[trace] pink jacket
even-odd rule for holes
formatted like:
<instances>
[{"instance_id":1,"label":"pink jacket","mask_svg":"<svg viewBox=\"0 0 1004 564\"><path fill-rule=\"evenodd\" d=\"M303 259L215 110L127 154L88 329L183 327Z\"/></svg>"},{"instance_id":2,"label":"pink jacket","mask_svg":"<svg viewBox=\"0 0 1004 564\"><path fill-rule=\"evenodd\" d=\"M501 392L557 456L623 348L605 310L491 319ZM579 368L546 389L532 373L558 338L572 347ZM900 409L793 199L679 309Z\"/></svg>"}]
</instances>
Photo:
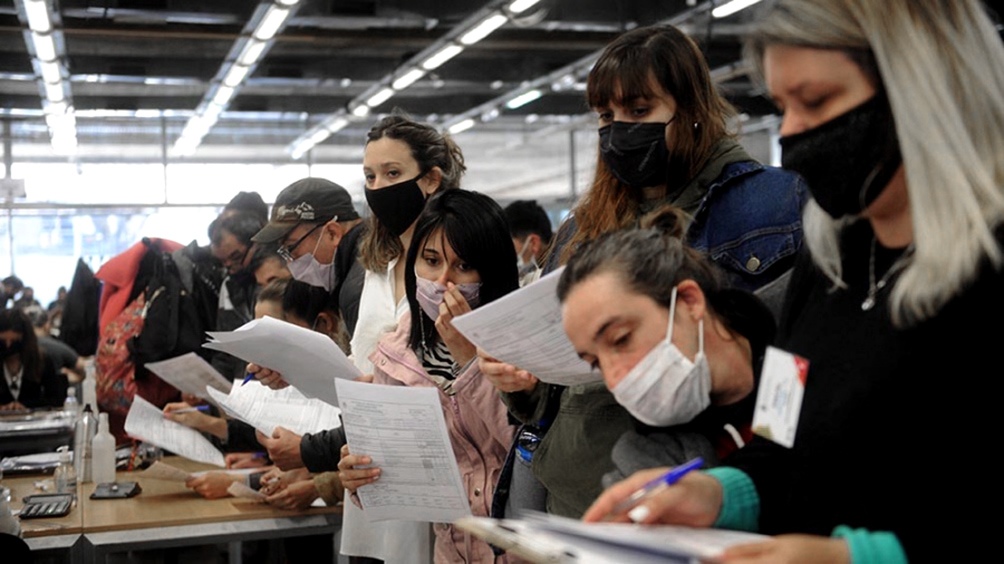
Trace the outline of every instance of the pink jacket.
<instances>
[{"instance_id":1,"label":"pink jacket","mask_svg":"<svg viewBox=\"0 0 1004 564\"><path fill-rule=\"evenodd\" d=\"M439 394L446 424L473 515L485 517L489 515L495 485L514 436L516 428L508 423L507 410L494 386L481 373L476 362L472 362L456 379L453 385L454 395ZM369 359L374 363L374 383L389 385L439 387L424 370L418 357L408 346L410 327L410 314L405 313L400 320L396 330L383 336ZM446 524L436 523L434 527L436 538L434 551L436 564L448 562L497 562L488 544Z\"/></svg>"}]
</instances>

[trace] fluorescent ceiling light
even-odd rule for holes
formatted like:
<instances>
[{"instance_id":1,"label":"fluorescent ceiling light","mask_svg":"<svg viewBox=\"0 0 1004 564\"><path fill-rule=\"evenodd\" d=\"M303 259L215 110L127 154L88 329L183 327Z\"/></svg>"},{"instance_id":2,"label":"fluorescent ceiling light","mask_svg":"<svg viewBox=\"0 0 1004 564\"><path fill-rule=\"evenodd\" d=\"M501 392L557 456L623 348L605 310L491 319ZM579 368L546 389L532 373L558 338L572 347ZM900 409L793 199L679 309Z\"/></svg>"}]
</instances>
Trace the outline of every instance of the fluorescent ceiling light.
<instances>
[{"instance_id":1,"label":"fluorescent ceiling light","mask_svg":"<svg viewBox=\"0 0 1004 564\"><path fill-rule=\"evenodd\" d=\"M24 5L29 27L32 31L39 33L47 33L52 30L52 25L48 5L45 0L25 0Z\"/></svg>"},{"instance_id":2,"label":"fluorescent ceiling light","mask_svg":"<svg viewBox=\"0 0 1004 564\"><path fill-rule=\"evenodd\" d=\"M216 121L224 110L223 106L213 103L209 103L206 107L202 114L204 120L212 120L212 123Z\"/></svg>"},{"instance_id":3,"label":"fluorescent ceiling light","mask_svg":"<svg viewBox=\"0 0 1004 564\"><path fill-rule=\"evenodd\" d=\"M237 64L247 66L249 67L258 61L267 46L267 43L253 39L249 39L243 49L237 60Z\"/></svg>"},{"instance_id":4,"label":"fluorescent ceiling light","mask_svg":"<svg viewBox=\"0 0 1004 564\"><path fill-rule=\"evenodd\" d=\"M483 39L488 35L506 23L508 19L505 15L496 13L482 21L469 31L462 35L459 40L463 45L471 45Z\"/></svg>"},{"instance_id":5,"label":"fluorescent ceiling light","mask_svg":"<svg viewBox=\"0 0 1004 564\"><path fill-rule=\"evenodd\" d=\"M538 89L534 89L526 92L515 97L510 100L505 104L508 109L515 109L520 107L541 97L542 95L542 91Z\"/></svg>"},{"instance_id":6,"label":"fluorescent ceiling light","mask_svg":"<svg viewBox=\"0 0 1004 564\"><path fill-rule=\"evenodd\" d=\"M335 133L347 126L349 122L346 118L342 117L337 117L329 122L324 128L330 133Z\"/></svg>"},{"instance_id":7,"label":"fluorescent ceiling light","mask_svg":"<svg viewBox=\"0 0 1004 564\"><path fill-rule=\"evenodd\" d=\"M732 0L729 2L712 9L712 16L716 18L723 18L749 7L759 2L761 0Z\"/></svg>"},{"instance_id":8,"label":"fluorescent ceiling light","mask_svg":"<svg viewBox=\"0 0 1004 564\"><path fill-rule=\"evenodd\" d=\"M62 114L66 113L69 107L66 101L61 101L55 102L46 100L44 110L46 114Z\"/></svg>"},{"instance_id":9,"label":"fluorescent ceiling light","mask_svg":"<svg viewBox=\"0 0 1004 564\"><path fill-rule=\"evenodd\" d=\"M55 61L40 61L39 63L42 79L48 83L59 83L62 79L61 65Z\"/></svg>"},{"instance_id":10,"label":"fluorescent ceiling light","mask_svg":"<svg viewBox=\"0 0 1004 564\"><path fill-rule=\"evenodd\" d=\"M250 67L239 65L232 65L226 74L223 80L223 84L230 87L235 87L245 80L250 70Z\"/></svg>"},{"instance_id":11,"label":"fluorescent ceiling light","mask_svg":"<svg viewBox=\"0 0 1004 564\"><path fill-rule=\"evenodd\" d=\"M65 98L62 82L56 83L43 82L45 94L45 96L49 101L56 102L63 101Z\"/></svg>"},{"instance_id":12,"label":"fluorescent ceiling light","mask_svg":"<svg viewBox=\"0 0 1004 564\"><path fill-rule=\"evenodd\" d=\"M313 147L327 139L331 134L330 132L325 129L320 129L311 135L308 140Z\"/></svg>"},{"instance_id":13,"label":"fluorescent ceiling light","mask_svg":"<svg viewBox=\"0 0 1004 564\"><path fill-rule=\"evenodd\" d=\"M269 6L264 16L253 33L254 37L262 41L266 41L274 37L279 29L285 21L289 14L289 9L281 8L273 4Z\"/></svg>"},{"instance_id":14,"label":"fluorescent ceiling light","mask_svg":"<svg viewBox=\"0 0 1004 564\"><path fill-rule=\"evenodd\" d=\"M52 135L51 142L53 149L57 154L68 155L73 154L77 148L77 142L76 135L65 134L67 135Z\"/></svg>"},{"instance_id":15,"label":"fluorescent ceiling light","mask_svg":"<svg viewBox=\"0 0 1004 564\"><path fill-rule=\"evenodd\" d=\"M217 90L212 99L212 103L222 106L225 106L231 99L235 92L235 88L224 85L220 85Z\"/></svg>"},{"instance_id":16,"label":"fluorescent ceiling light","mask_svg":"<svg viewBox=\"0 0 1004 564\"><path fill-rule=\"evenodd\" d=\"M56 59L56 51L54 42L51 35L42 35L35 33L31 34L32 41L37 58L43 61L51 61Z\"/></svg>"},{"instance_id":17,"label":"fluorescent ceiling light","mask_svg":"<svg viewBox=\"0 0 1004 564\"><path fill-rule=\"evenodd\" d=\"M541 0L515 0L508 5L508 9L511 13L518 14L537 4Z\"/></svg>"},{"instance_id":18,"label":"fluorescent ceiling light","mask_svg":"<svg viewBox=\"0 0 1004 564\"><path fill-rule=\"evenodd\" d=\"M420 64L426 70L432 70L437 68L450 59L454 57L463 51L463 47L455 44L450 44L431 56Z\"/></svg>"},{"instance_id":19,"label":"fluorescent ceiling light","mask_svg":"<svg viewBox=\"0 0 1004 564\"><path fill-rule=\"evenodd\" d=\"M474 119L468 118L449 127L448 129L449 133L454 135L467 130L473 127L475 123Z\"/></svg>"},{"instance_id":20,"label":"fluorescent ceiling light","mask_svg":"<svg viewBox=\"0 0 1004 564\"><path fill-rule=\"evenodd\" d=\"M396 90L401 90L409 86L421 78L425 75L425 71L416 67L393 81L391 86Z\"/></svg>"},{"instance_id":21,"label":"fluorescent ceiling light","mask_svg":"<svg viewBox=\"0 0 1004 564\"><path fill-rule=\"evenodd\" d=\"M62 131L71 130L75 128L76 122L75 118L73 114L63 113L57 114L48 114L45 116L45 120L49 128L55 132Z\"/></svg>"},{"instance_id":22,"label":"fluorescent ceiling light","mask_svg":"<svg viewBox=\"0 0 1004 564\"><path fill-rule=\"evenodd\" d=\"M358 117L364 117L368 116L371 110L370 107L364 104L360 104L354 108L351 112L354 115Z\"/></svg>"},{"instance_id":23,"label":"fluorescent ceiling light","mask_svg":"<svg viewBox=\"0 0 1004 564\"><path fill-rule=\"evenodd\" d=\"M384 88L371 96L365 103L365 105L374 108L385 102L394 95L395 91L391 88Z\"/></svg>"},{"instance_id":24,"label":"fluorescent ceiling light","mask_svg":"<svg viewBox=\"0 0 1004 564\"><path fill-rule=\"evenodd\" d=\"M298 0L276 0L277 3L281 5L286 7L290 7L295 5L300 1Z\"/></svg>"}]
</instances>

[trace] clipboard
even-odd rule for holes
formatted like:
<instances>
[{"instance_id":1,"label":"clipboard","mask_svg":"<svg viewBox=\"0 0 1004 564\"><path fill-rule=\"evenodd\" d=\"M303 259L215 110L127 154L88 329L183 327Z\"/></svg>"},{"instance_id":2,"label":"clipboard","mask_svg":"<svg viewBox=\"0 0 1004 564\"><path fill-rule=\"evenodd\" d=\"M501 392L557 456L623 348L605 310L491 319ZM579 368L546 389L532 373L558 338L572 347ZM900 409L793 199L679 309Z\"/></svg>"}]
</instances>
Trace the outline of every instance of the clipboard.
<instances>
[{"instance_id":1,"label":"clipboard","mask_svg":"<svg viewBox=\"0 0 1004 564\"><path fill-rule=\"evenodd\" d=\"M469 516L454 520L454 526L475 536L501 549L534 563L543 564L556 564L577 562L576 554L564 549L559 543L548 543L525 534L522 529L524 524L511 521Z\"/></svg>"}]
</instances>

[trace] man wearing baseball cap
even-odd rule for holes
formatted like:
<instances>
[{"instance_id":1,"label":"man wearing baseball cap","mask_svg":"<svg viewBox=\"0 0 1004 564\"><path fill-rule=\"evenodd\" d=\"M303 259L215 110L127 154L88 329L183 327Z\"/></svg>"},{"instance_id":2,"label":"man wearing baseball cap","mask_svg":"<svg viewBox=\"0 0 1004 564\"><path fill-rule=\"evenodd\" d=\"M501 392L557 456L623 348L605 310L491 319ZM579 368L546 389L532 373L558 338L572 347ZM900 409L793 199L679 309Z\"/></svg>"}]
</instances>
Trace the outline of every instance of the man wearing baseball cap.
<instances>
[{"instance_id":1,"label":"man wearing baseball cap","mask_svg":"<svg viewBox=\"0 0 1004 564\"><path fill-rule=\"evenodd\" d=\"M343 239L360 224L361 220L347 191L336 183L320 178L309 177L294 182L281 191L273 205L271 219L251 240L258 243L277 244L279 254L286 260L289 269L295 279L324 288L330 292L335 291L341 273L336 273L336 253ZM354 251L349 259L354 262Z\"/></svg>"}]
</instances>

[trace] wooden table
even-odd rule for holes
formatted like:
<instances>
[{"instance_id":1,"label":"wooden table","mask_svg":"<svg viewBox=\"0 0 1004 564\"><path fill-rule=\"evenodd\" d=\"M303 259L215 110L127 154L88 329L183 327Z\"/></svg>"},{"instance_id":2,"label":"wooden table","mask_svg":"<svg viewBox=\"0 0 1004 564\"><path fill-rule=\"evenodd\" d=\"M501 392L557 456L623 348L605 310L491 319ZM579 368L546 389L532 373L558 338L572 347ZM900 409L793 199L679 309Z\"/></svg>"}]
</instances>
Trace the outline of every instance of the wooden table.
<instances>
[{"instance_id":1,"label":"wooden table","mask_svg":"<svg viewBox=\"0 0 1004 564\"><path fill-rule=\"evenodd\" d=\"M225 542L230 545L230 561L239 563L241 541L260 540L339 532L341 525L341 507L321 507L298 511L278 509L267 504L230 497L213 500L206 500L180 482L146 479L138 472L117 472L117 481L138 481L143 492L131 499L89 499L96 486L93 482L79 485L78 505L65 518L28 520L22 521L24 536L34 550L69 549L73 562L105 562L108 555L124 551L212 544ZM10 487L16 487L17 503L13 505L20 508L20 498L32 492L33 482L47 477L19 477L3 481ZM168 457L165 462L191 472L216 468L177 457Z\"/></svg>"},{"instance_id":2,"label":"wooden table","mask_svg":"<svg viewBox=\"0 0 1004 564\"><path fill-rule=\"evenodd\" d=\"M33 551L48 552L70 553L72 560L80 561L83 553L82 530L83 513L79 500L79 488L77 499L68 515L56 518L45 518L20 520L22 535ZM54 487L51 475L30 475L12 476L8 475L3 477L3 485L11 489L11 508L19 511L24 505L22 499L28 495L54 492ZM47 490L35 486L47 484Z\"/></svg>"}]
</instances>

